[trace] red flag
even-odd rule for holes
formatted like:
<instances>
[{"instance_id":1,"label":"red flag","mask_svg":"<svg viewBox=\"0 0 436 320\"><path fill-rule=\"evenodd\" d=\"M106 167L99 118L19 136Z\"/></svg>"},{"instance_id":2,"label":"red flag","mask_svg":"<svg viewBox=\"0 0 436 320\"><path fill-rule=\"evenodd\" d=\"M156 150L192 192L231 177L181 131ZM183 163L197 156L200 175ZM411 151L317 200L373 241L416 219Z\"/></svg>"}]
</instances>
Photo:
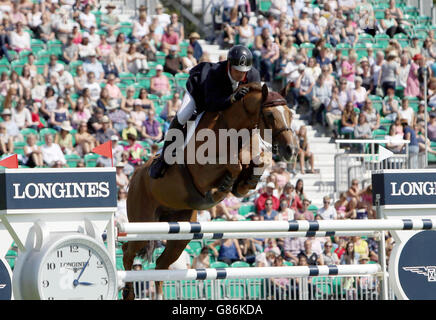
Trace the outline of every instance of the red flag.
<instances>
[{"instance_id":1,"label":"red flag","mask_svg":"<svg viewBox=\"0 0 436 320\"><path fill-rule=\"evenodd\" d=\"M92 152L104 156L108 158L111 158L112 162L112 167L113 165L112 144L112 141L110 140L92 149Z\"/></svg>"},{"instance_id":2,"label":"red flag","mask_svg":"<svg viewBox=\"0 0 436 320\"><path fill-rule=\"evenodd\" d=\"M2 160L0 160L0 166L1 166L12 169L17 168L18 168L18 161L17 154L13 154L13 155L6 158Z\"/></svg>"}]
</instances>

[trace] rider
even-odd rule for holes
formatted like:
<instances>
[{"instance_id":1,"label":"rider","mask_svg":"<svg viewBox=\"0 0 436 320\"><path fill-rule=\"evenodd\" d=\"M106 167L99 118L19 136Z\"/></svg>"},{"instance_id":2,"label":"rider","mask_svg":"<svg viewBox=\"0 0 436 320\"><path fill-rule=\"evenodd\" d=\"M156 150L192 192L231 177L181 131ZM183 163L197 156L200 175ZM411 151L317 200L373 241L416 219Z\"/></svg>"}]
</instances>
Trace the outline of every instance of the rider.
<instances>
[{"instance_id":1,"label":"rider","mask_svg":"<svg viewBox=\"0 0 436 320\"><path fill-rule=\"evenodd\" d=\"M189 78L186 85L186 91L180 108L170 125L169 129L177 129L181 130L187 121L191 118L196 110L198 114L204 111L215 112L224 110L231 106L231 104L243 98L249 92L248 88L238 88L240 84L244 84L252 82L260 82L260 73L252 66L253 62L253 57L251 51L243 45L236 45L229 50L227 60L216 63L203 62L191 69ZM166 148L172 141L165 140L164 145L159 158L154 162L150 168L150 176L155 179L162 177L169 165L164 161L164 153Z\"/></svg>"}]
</instances>

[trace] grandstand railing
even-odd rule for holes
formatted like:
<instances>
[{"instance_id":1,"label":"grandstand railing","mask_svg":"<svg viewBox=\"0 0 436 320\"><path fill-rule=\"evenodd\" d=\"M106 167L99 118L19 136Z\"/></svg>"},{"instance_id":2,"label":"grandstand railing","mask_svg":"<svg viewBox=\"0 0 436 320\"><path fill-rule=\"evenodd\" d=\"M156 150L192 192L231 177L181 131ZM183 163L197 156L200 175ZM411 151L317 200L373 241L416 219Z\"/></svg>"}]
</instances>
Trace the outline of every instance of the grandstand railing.
<instances>
[{"instance_id":1,"label":"grandstand railing","mask_svg":"<svg viewBox=\"0 0 436 320\"><path fill-rule=\"evenodd\" d=\"M390 169L405 169L409 168L409 161L408 140L399 140L397 141L406 144L405 153L401 154L395 154L391 157L379 162L378 145L390 142L389 140L370 140L348 139L337 139L336 142L337 152L335 156L335 193L345 192L349 189L352 180L356 178L363 184L371 181L371 171L375 170ZM341 144L348 144L347 148L351 150L356 147L360 150L364 150L367 152L347 153L341 153L340 148ZM418 163L422 162L418 158Z\"/></svg>"},{"instance_id":2,"label":"grandstand railing","mask_svg":"<svg viewBox=\"0 0 436 320\"><path fill-rule=\"evenodd\" d=\"M299 277L287 279L281 279L280 284L268 278L258 279L238 279L216 280L192 281L164 281L164 300L232 300L236 299L247 300L381 300L381 283L379 278L375 276L330 276L328 277ZM135 299L140 300L152 300L155 293L155 282L145 281L143 282L134 282ZM389 300L396 300L391 288L388 288L389 296Z\"/></svg>"}]
</instances>

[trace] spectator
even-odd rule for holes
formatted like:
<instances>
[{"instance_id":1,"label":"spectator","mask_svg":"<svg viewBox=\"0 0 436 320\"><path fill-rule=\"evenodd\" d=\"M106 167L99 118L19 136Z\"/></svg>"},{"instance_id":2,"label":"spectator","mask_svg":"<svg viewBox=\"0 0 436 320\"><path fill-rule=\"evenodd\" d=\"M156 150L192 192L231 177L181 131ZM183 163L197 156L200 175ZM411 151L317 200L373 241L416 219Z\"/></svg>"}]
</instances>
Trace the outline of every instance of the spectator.
<instances>
[{"instance_id":1,"label":"spectator","mask_svg":"<svg viewBox=\"0 0 436 320\"><path fill-rule=\"evenodd\" d=\"M9 108L5 109L4 109L2 113L3 123L6 129L7 136L12 138L13 142L19 141L23 141L23 138L17 125L15 121L12 120L12 115L11 111ZM8 141L8 139L5 140Z\"/></svg>"},{"instance_id":2,"label":"spectator","mask_svg":"<svg viewBox=\"0 0 436 320\"><path fill-rule=\"evenodd\" d=\"M42 147L42 153L44 162L47 166L52 167L59 167L66 166L66 161L63 153L59 145L55 143L54 142L54 138L52 134L46 134L44 137L45 143Z\"/></svg>"},{"instance_id":3,"label":"spectator","mask_svg":"<svg viewBox=\"0 0 436 320\"><path fill-rule=\"evenodd\" d=\"M289 208L291 208L294 212L302 208L302 203L299 197L295 191L294 185L290 183L287 183L284 187L282 195L280 197L280 202L282 202L285 198L288 203Z\"/></svg>"},{"instance_id":4,"label":"spectator","mask_svg":"<svg viewBox=\"0 0 436 320\"><path fill-rule=\"evenodd\" d=\"M162 37L161 44L161 51L165 53L166 54L168 54L171 47L175 47L177 52L179 45L180 40L178 35L176 31L175 33L174 27L170 24L168 24L165 28L165 32Z\"/></svg>"},{"instance_id":5,"label":"spectator","mask_svg":"<svg viewBox=\"0 0 436 320\"><path fill-rule=\"evenodd\" d=\"M193 53L194 58L198 61L199 61L203 54L203 50L201 46L198 41L200 38L199 34L195 32L194 32L190 34L189 39L189 46L193 48L194 52Z\"/></svg>"},{"instance_id":6,"label":"spectator","mask_svg":"<svg viewBox=\"0 0 436 320\"><path fill-rule=\"evenodd\" d=\"M107 82L105 86L101 91L107 91L108 96L107 99L110 100L116 100L116 102L121 103L121 101L123 97L122 93L120 89L116 84L115 82L116 80L115 75L111 73L107 77ZM101 101L101 96L100 99ZM97 104L98 106L98 101Z\"/></svg>"},{"instance_id":7,"label":"spectator","mask_svg":"<svg viewBox=\"0 0 436 320\"><path fill-rule=\"evenodd\" d=\"M341 120L342 118L342 113L344 110L343 106L340 104L339 97L339 88L335 86L335 87L332 88L332 94L326 107L326 121L330 130L332 131L334 138L337 138L338 134L336 123L336 121Z\"/></svg>"},{"instance_id":8,"label":"spectator","mask_svg":"<svg viewBox=\"0 0 436 320\"><path fill-rule=\"evenodd\" d=\"M96 141L95 137L88 132L88 127L89 129L87 122L86 122L82 120L79 126L75 135L76 146L76 150L78 154L82 156L87 154L91 152L91 150L95 147L96 143Z\"/></svg>"},{"instance_id":9,"label":"spectator","mask_svg":"<svg viewBox=\"0 0 436 320\"><path fill-rule=\"evenodd\" d=\"M310 207L311 201L307 199L304 199L302 208L298 210L295 214L295 219L298 220L306 220L311 221L315 220L315 218L313 212L308 210L309 205Z\"/></svg>"},{"instance_id":10,"label":"spectator","mask_svg":"<svg viewBox=\"0 0 436 320\"><path fill-rule=\"evenodd\" d=\"M135 99L134 102L134 106L132 111L130 111L130 115L129 113L130 118L133 122L137 135L142 131L142 126L147 117L147 113L145 111L142 106L142 101L139 99Z\"/></svg>"},{"instance_id":11,"label":"spectator","mask_svg":"<svg viewBox=\"0 0 436 320\"><path fill-rule=\"evenodd\" d=\"M49 125L50 127L55 129L56 131L60 131L63 122L65 121L69 121L70 117L69 111L67 105L66 107L65 99L60 96L57 98L57 102L56 109L51 112L50 111Z\"/></svg>"},{"instance_id":12,"label":"spectator","mask_svg":"<svg viewBox=\"0 0 436 320\"><path fill-rule=\"evenodd\" d=\"M169 54L165 57L164 72L167 72L173 75L175 75L178 73L182 73L183 71L183 67L182 58L177 55L177 46L172 46L170 47L169 48Z\"/></svg>"},{"instance_id":13,"label":"spectator","mask_svg":"<svg viewBox=\"0 0 436 320\"><path fill-rule=\"evenodd\" d=\"M206 246L201 249L200 254L193 259L192 268L198 269L201 268L208 268L210 267L210 263L209 248Z\"/></svg>"},{"instance_id":14,"label":"spectator","mask_svg":"<svg viewBox=\"0 0 436 320\"><path fill-rule=\"evenodd\" d=\"M124 147L124 150L128 152L128 162L133 166L139 165L142 164L143 160L142 159L145 153L145 151L143 148L136 140L137 137L131 134L128 134L127 137L128 144Z\"/></svg>"},{"instance_id":15,"label":"spectator","mask_svg":"<svg viewBox=\"0 0 436 320\"><path fill-rule=\"evenodd\" d=\"M157 65L156 70L156 75L151 78L150 87L152 95L153 94L160 96L164 96L170 94L171 89L169 81L167 76L163 74L163 66L161 65Z\"/></svg>"},{"instance_id":16,"label":"spectator","mask_svg":"<svg viewBox=\"0 0 436 320\"><path fill-rule=\"evenodd\" d=\"M2 155L5 155L12 154L14 150L14 140L12 136L8 134L6 126L4 123L0 123L0 151Z\"/></svg>"},{"instance_id":17,"label":"spectator","mask_svg":"<svg viewBox=\"0 0 436 320\"><path fill-rule=\"evenodd\" d=\"M132 134L136 136L139 136L138 131L135 125L135 120L131 118L128 118L127 121L127 127L123 129L121 133L121 138L122 136L123 140L127 140L127 136L128 134Z\"/></svg>"},{"instance_id":18,"label":"spectator","mask_svg":"<svg viewBox=\"0 0 436 320\"><path fill-rule=\"evenodd\" d=\"M116 223L128 223L127 210L126 202L127 198L127 191L122 188L121 187L118 191L117 205L117 209L114 215L114 219ZM142 263L141 266L142 268Z\"/></svg>"},{"instance_id":19,"label":"spectator","mask_svg":"<svg viewBox=\"0 0 436 320\"><path fill-rule=\"evenodd\" d=\"M310 173L315 173L314 166L314 155L310 150L308 143L307 132L306 126L301 126L297 134L297 136L299 140L299 151L298 158L299 156L301 174L305 174L305 161L309 159L310 166L311 168ZM293 169L295 173L296 167L296 162L294 162L294 167Z\"/></svg>"},{"instance_id":20,"label":"spectator","mask_svg":"<svg viewBox=\"0 0 436 320\"><path fill-rule=\"evenodd\" d=\"M308 265L322 265L324 264L323 257L322 255L319 255L312 250L312 242L310 239L306 239L304 243L304 249L299 254L304 255L307 261Z\"/></svg>"},{"instance_id":21,"label":"spectator","mask_svg":"<svg viewBox=\"0 0 436 320\"><path fill-rule=\"evenodd\" d=\"M154 110L149 110L148 114L148 118L143 122L143 125L141 134L148 143L151 144L158 142L162 139L162 130L160 124L155 118L155 114Z\"/></svg>"},{"instance_id":22,"label":"spectator","mask_svg":"<svg viewBox=\"0 0 436 320\"><path fill-rule=\"evenodd\" d=\"M121 190L127 191L128 183L129 185L129 180L128 176L124 173L123 169L125 164L122 162L118 162L116 165L116 184L118 189Z\"/></svg>"},{"instance_id":23,"label":"spectator","mask_svg":"<svg viewBox=\"0 0 436 320\"><path fill-rule=\"evenodd\" d=\"M336 220L337 218L337 214L336 210L334 206L331 206L331 200L329 196L324 196L323 199L323 207L319 208L317 212L317 217L321 217L323 221L324 220Z\"/></svg>"},{"instance_id":24,"label":"spectator","mask_svg":"<svg viewBox=\"0 0 436 320\"><path fill-rule=\"evenodd\" d=\"M340 261L336 253L332 251L333 247L331 240L328 240L324 245L324 250L322 254L322 258L325 265L339 265L340 263Z\"/></svg>"},{"instance_id":25,"label":"spectator","mask_svg":"<svg viewBox=\"0 0 436 320\"><path fill-rule=\"evenodd\" d=\"M17 104L15 108L13 109L12 110L12 119L16 124L19 130L29 127L32 123L32 120L30 110L25 107L26 101L22 98L20 99L19 99Z\"/></svg>"},{"instance_id":26,"label":"spectator","mask_svg":"<svg viewBox=\"0 0 436 320\"><path fill-rule=\"evenodd\" d=\"M404 135L403 139L409 141L408 147L409 157L409 165L411 169L417 169L418 167L418 159L419 147L417 139L415 130L413 128L413 124L411 127L408 123L407 119L401 119L401 123L403 127Z\"/></svg>"},{"instance_id":27,"label":"spectator","mask_svg":"<svg viewBox=\"0 0 436 320\"><path fill-rule=\"evenodd\" d=\"M146 89L145 88L141 88L139 94L138 99L141 100L141 104L143 109L146 110L155 110L154 102L148 98L148 93Z\"/></svg>"},{"instance_id":28,"label":"spectator","mask_svg":"<svg viewBox=\"0 0 436 320\"><path fill-rule=\"evenodd\" d=\"M428 137L432 142L436 141L436 114L434 113L430 113L430 120L427 126L427 133Z\"/></svg>"},{"instance_id":29,"label":"spectator","mask_svg":"<svg viewBox=\"0 0 436 320\"><path fill-rule=\"evenodd\" d=\"M407 32L401 27L397 21L394 16L392 16L390 9L386 9L384 18L380 20L380 26L382 30L382 32L386 33L390 38L393 38L395 34L402 33L407 35Z\"/></svg>"},{"instance_id":30,"label":"spectator","mask_svg":"<svg viewBox=\"0 0 436 320\"><path fill-rule=\"evenodd\" d=\"M395 99L394 90L393 88L388 88L387 92L387 96L383 99L383 104L382 111L385 119L389 119L391 121L395 121L398 115L399 109L399 103L397 99Z\"/></svg>"},{"instance_id":31,"label":"spectator","mask_svg":"<svg viewBox=\"0 0 436 320\"><path fill-rule=\"evenodd\" d=\"M146 56L139 52L138 52L136 44L132 43L131 43L126 53L126 60L128 72L136 74L137 73L146 73L149 69Z\"/></svg>"},{"instance_id":32,"label":"spectator","mask_svg":"<svg viewBox=\"0 0 436 320\"><path fill-rule=\"evenodd\" d=\"M354 132L355 127L357 124L357 117L356 113L354 109L353 103L350 101L346 103L345 108L342 115L341 124L342 125L341 132L343 134L349 134Z\"/></svg>"},{"instance_id":33,"label":"spectator","mask_svg":"<svg viewBox=\"0 0 436 320\"><path fill-rule=\"evenodd\" d=\"M316 85L314 86L313 90L312 103L311 110L313 110L310 118L311 123L314 124L318 122L322 123L322 114L328 105L329 103L332 90L325 81L325 77L322 73L317 79Z\"/></svg>"},{"instance_id":34,"label":"spectator","mask_svg":"<svg viewBox=\"0 0 436 320\"><path fill-rule=\"evenodd\" d=\"M234 239L221 239L223 240L218 240L210 244L209 243L209 247L218 261L224 262L230 265L234 262L239 261L244 261L245 258L242 253L238 240ZM220 246L218 251L215 246Z\"/></svg>"},{"instance_id":35,"label":"spectator","mask_svg":"<svg viewBox=\"0 0 436 320\"><path fill-rule=\"evenodd\" d=\"M187 73L189 73L192 68L198 64L197 60L194 56L194 50L192 47L188 47L187 50L187 55L181 58L182 60L182 65L183 69L182 72Z\"/></svg>"},{"instance_id":36,"label":"spectator","mask_svg":"<svg viewBox=\"0 0 436 320\"><path fill-rule=\"evenodd\" d=\"M305 72L306 68L304 64L299 64L298 69L299 75L295 82L295 86L293 89L293 93L295 105L298 106L300 105L300 101L305 101L309 107L312 103L312 89L315 84L315 80L310 72Z\"/></svg>"},{"instance_id":37,"label":"spectator","mask_svg":"<svg viewBox=\"0 0 436 320\"><path fill-rule=\"evenodd\" d=\"M400 110L398 111L398 115L399 119L403 119L407 120L407 124L410 126L412 126L414 125L416 121L415 114L414 110L410 107L409 103L409 99L407 99L406 97L402 99L402 106Z\"/></svg>"},{"instance_id":38,"label":"spectator","mask_svg":"<svg viewBox=\"0 0 436 320\"><path fill-rule=\"evenodd\" d=\"M341 257L341 261L340 264L358 264L359 258L359 254L355 252L354 244L352 241L348 241L345 248L345 251Z\"/></svg>"},{"instance_id":39,"label":"spectator","mask_svg":"<svg viewBox=\"0 0 436 320\"><path fill-rule=\"evenodd\" d=\"M265 209L260 211L261 220L270 221L274 220L278 220L278 213L277 211L272 209L273 203L272 198L267 198L265 202Z\"/></svg>"},{"instance_id":40,"label":"spectator","mask_svg":"<svg viewBox=\"0 0 436 320\"><path fill-rule=\"evenodd\" d=\"M132 29L132 32L131 37L138 42L140 42L148 35L149 31L149 24L147 21L147 16L145 12L144 12L140 14L139 19L138 21L134 21Z\"/></svg>"},{"instance_id":41,"label":"spectator","mask_svg":"<svg viewBox=\"0 0 436 320\"><path fill-rule=\"evenodd\" d=\"M23 164L31 168L38 167L43 167L44 165L43 157L41 147L36 144L37 139L35 135L33 134L29 134L26 138L27 143L24 147L24 151ZM0 124L0 133L1 135L2 128L2 124Z\"/></svg>"},{"instance_id":42,"label":"spectator","mask_svg":"<svg viewBox=\"0 0 436 320\"><path fill-rule=\"evenodd\" d=\"M403 137L402 126L401 129L401 133L397 133L396 130L396 125L392 124L389 129L389 134L384 138L390 142L386 143L386 148L394 153L402 153L404 149L405 145L403 141ZM398 122L401 120L397 117L396 122Z\"/></svg>"},{"instance_id":43,"label":"spectator","mask_svg":"<svg viewBox=\"0 0 436 320\"><path fill-rule=\"evenodd\" d=\"M102 63L96 59L96 54L93 53L89 55L89 60L85 61L83 64L83 69L88 75L88 79L89 81L89 76L91 72L95 77L95 80L100 83L104 78L105 75Z\"/></svg>"},{"instance_id":44,"label":"spectator","mask_svg":"<svg viewBox=\"0 0 436 320\"><path fill-rule=\"evenodd\" d=\"M11 32L10 37L10 45L12 49L18 52L20 52L24 50L31 50L31 41L29 33L23 30L23 26L21 22L16 23L16 31Z\"/></svg>"},{"instance_id":45,"label":"spectator","mask_svg":"<svg viewBox=\"0 0 436 320\"><path fill-rule=\"evenodd\" d=\"M281 198L280 203L280 205L278 213L277 220L282 221L287 221L294 220L294 217L295 211L289 207L289 204L286 198Z\"/></svg>"},{"instance_id":46,"label":"spectator","mask_svg":"<svg viewBox=\"0 0 436 320\"><path fill-rule=\"evenodd\" d=\"M307 195L304 192L304 183L302 179L301 178L297 180L295 187L296 194L298 195L301 200L307 199Z\"/></svg>"},{"instance_id":47,"label":"spectator","mask_svg":"<svg viewBox=\"0 0 436 320\"><path fill-rule=\"evenodd\" d=\"M73 129L70 124L69 121L63 121L60 127L60 131L56 133L54 143L59 145L59 146L64 154L71 154L74 152L73 141L73 137L71 133L70 133Z\"/></svg>"},{"instance_id":48,"label":"spectator","mask_svg":"<svg viewBox=\"0 0 436 320\"><path fill-rule=\"evenodd\" d=\"M409 72L407 80L407 85L404 92L404 96L413 96L420 97L421 95L420 86L418 76L419 63L422 59L423 61L423 56L420 54L416 54L413 58L411 63Z\"/></svg>"},{"instance_id":49,"label":"spectator","mask_svg":"<svg viewBox=\"0 0 436 320\"><path fill-rule=\"evenodd\" d=\"M118 132L122 130L117 130L117 124L120 124L114 122L119 120L118 119L116 115L113 113L118 112L122 110L114 111L113 104L112 103L110 111L108 116L104 116L102 117L101 122L102 128L98 129L95 135L97 144L102 144L110 140L110 138L114 135L118 135L117 131ZM111 127L111 122L114 126L114 128Z\"/></svg>"},{"instance_id":50,"label":"spectator","mask_svg":"<svg viewBox=\"0 0 436 320\"><path fill-rule=\"evenodd\" d=\"M180 109L182 101L180 98L180 94L177 92L175 92L172 99L167 101L165 107L159 116L163 119L167 120L168 115L172 113L176 114L179 109Z\"/></svg>"},{"instance_id":51,"label":"spectator","mask_svg":"<svg viewBox=\"0 0 436 320\"><path fill-rule=\"evenodd\" d=\"M242 17L240 21L240 25L236 27L237 31L239 35L239 44L243 45L247 47L252 45L254 41L254 31L253 27L249 24L249 20L248 16L242 16Z\"/></svg>"},{"instance_id":52,"label":"spectator","mask_svg":"<svg viewBox=\"0 0 436 320\"><path fill-rule=\"evenodd\" d=\"M268 198L271 198L273 203L272 208L274 210L278 210L280 204L278 199L273 194L275 188L275 184L271 182L269 182L265 188L265 192L260 195L256 200L255 203L257 213L258 212L260 212L266 208L265 203Z\"/></svg>"}]
</instances>

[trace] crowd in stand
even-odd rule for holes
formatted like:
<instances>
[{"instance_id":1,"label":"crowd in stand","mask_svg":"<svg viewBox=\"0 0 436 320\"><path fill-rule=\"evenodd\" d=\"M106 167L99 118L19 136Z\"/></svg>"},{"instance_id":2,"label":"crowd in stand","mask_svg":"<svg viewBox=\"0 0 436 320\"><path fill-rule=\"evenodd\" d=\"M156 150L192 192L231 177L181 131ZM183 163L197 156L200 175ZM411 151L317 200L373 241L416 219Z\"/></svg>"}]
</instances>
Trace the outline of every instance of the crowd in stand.
<instances>
[{"instance_id":1,"label":"crowd in stand","mask_svg":"<svg viewBox=\"0 0 436 320\"><path fill-rule=\"evenodd\" d=\"M94 147L111 140L116 167L119 204L117 220L126 221L125 204L127 186L134 169L156 153L171 121L180 106L186 80L192 67L210 59L199 43L200 36L196 31L187 35L176 14L158 5L153 13L141 5L132 21L121 21L110 3L102 9L96 1L46 0L39 2L2 0L0 7L0 97L1 101L0 152L4 155L17 153L22 167L112 166L110 159L103 157L95 158L91 151ZM224 49L239 43L250 47L255 58L255 67L261 72L262 80L270 84L282 78L290 108L304 114L310 122L324 124L335 137L346 135L356 138L370 138L381 136L391 141L386 146L397 154L405 151L403 139L409 140L409 154L416 154L426 148L432 153L431 142L436 142L436 112L425 118L425 108L436 110L436 47L434 30L424 22L416 23L419 17L405 12L407 6L394 0L387 4L361 0L271 0L269 9L260 8L262 1L226 0L214 8L221 16L217 41ZM335 202L326 194L321 208L314 207L304 191L304 180L293 181L298 166L278 162L266 174L256 190L243 200L231 195L213 209L199 212L199 221L219 219L233 220L352 219L375 218L370 186L361 190L357 180ZM260 266L279 265L284 262L300 265L378 261L378 248L373 238L307 238L220 240L209 244L194 261L194 268L208 265L210 259L230 264L241 261ZM310 173L315 173L314 156L309 148L305 126L298 128L300 141L299 170L305 174L305 161L309 159ZM248 213L241 210L250 203L254 203ZM428 141L424 139L426 121L428 125ZM260 10L261 15L249 14Z\"/></svg>"}]
</instances>

